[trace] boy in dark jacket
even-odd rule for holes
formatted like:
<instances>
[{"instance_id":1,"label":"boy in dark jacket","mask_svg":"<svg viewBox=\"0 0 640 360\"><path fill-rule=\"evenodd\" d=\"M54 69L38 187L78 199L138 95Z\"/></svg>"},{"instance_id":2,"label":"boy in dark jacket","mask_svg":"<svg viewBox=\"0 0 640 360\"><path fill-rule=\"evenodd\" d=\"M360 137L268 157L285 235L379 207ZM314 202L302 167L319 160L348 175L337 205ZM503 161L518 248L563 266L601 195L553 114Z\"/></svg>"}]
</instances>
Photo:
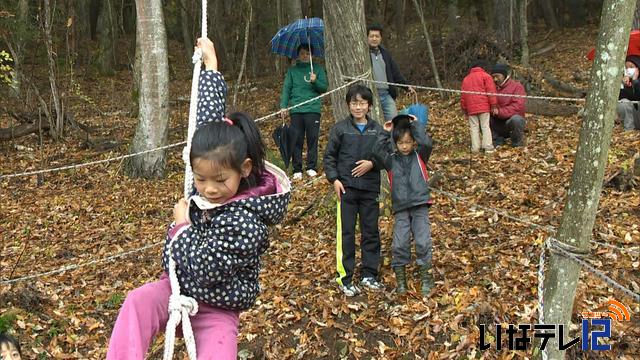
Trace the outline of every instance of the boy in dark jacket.
<instances>
[{"instance_id":1,"label":"boy in dark jacket","mask_svg":"<svg viewBox=\"0 0 640 360\"><path fill-rule=\"evenodd\" d=\"M426 297L434 285L433 278L430 272L432 264L432 245L430 224L428 214L431 202L426 165L432 150L432 141L421 124L409 115L400 115L384 125L384 131L379 137L378 144L375 154L376 158L388 172L392 201L392 208L395 218L392 247L392 266L396 275L397 286L396 292L403 295L407 290L405 266L411 261L411 234L415 240L417 262L419 266L422 285L422 294Z\"/></svg>"},{"instance_id":2,"label":"boy in dark jacket","mask_svg":"<svg viewBox=\"0 0 640 360\"><path fill-rule=\"evenodd\" d=\"M378 199L380 184L380 174L372 153L382 126L368 116L373 102L372 92L367 86L356 84L351 86L347 92L346 99L351 115L339 122L332 127L324 157L324 168L327 179L331 183L338 198L337 211L337 252L336 256L338 277L336 280L347 297L359 294L360 289L352 283L352 279L355 265L355 237L356 217L360 216L361 240L361 285L371 290L379 290L384 287L377 280L380 257L380 239L378 227L379 206Z\"/></svg>"},{"instance_id":3,"label":"boy in dark jacket","mask_svg":"<svg viewBox=\"0 0 640 360\"><path fill-rule=\"evenodd\" d=\"M469 122L471 141L471 152L479 152L481 145L486 153L494 152L490 123L490 113L496 111L497 107L497 100L495 95L491 95L462 93L460 103L462 109ZM486 61L478 60L470 66L469 74L462 80L461 90L496 94L496 87L492 77L487 73L485 69L488 65ZM482 133L482 142L480 138L480 128Z\"/></svg>"}]
</instances>

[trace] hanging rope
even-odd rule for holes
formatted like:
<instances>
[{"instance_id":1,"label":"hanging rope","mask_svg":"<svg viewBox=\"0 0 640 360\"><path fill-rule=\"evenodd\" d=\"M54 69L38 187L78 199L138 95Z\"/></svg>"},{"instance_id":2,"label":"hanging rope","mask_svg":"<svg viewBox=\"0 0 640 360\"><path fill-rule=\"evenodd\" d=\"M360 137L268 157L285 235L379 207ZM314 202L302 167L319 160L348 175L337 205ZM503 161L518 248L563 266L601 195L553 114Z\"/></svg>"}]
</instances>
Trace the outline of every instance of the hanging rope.
<instances>
[{"instance_id":1,"label":"hanging rope","mask_svg":"<svg viewBox=\"0 0 640 360\"><path fill-rule=\"evenodd\" d=\"M180 294L180 286L177 278L175 261L170 253L168 268L172 293L169 299L169 307L168 305L169 318L166 329L165 336L164 360L168 360L172 359L175 346L175 332L178 325L182 322L182 331L188 355L190 360L197 360L195 339L189 317L195 315L198 311L198 305L195 299ZM191 193L193 185L193 173L189 159L189 155L191 147L191 142L196 129L196 121L198 98L198 88L200 73L202 65L202 50L199 48L194 51L192 60L194 64L189 112L189 117L187 143L183 151L183 158L185 165L184 197L188 198ZM202 0L202 12L201 37L207 38L207 0ZM169 249L171 249L175 240L178 236L176 235L169 245Z\"/></svg>"}]
</instances>

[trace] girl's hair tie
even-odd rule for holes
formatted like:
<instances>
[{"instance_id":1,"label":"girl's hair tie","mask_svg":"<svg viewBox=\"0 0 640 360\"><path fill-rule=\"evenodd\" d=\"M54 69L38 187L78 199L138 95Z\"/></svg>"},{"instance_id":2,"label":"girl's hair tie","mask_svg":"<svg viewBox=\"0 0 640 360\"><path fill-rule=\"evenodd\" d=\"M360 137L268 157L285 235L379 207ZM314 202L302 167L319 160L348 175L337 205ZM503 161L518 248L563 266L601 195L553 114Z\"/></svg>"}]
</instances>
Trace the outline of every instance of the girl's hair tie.
<instances>
[{"instance_id":1,"label":"girl's hair tie","mask_svg":"<svg viewBox=\"0 0 640 360\"><path fill-rule=\"evenodd\" d=\"M224 122L231 126L235 125L234 124L232 120L225 116L223 119Z\"/></svg>"}]
</instances>

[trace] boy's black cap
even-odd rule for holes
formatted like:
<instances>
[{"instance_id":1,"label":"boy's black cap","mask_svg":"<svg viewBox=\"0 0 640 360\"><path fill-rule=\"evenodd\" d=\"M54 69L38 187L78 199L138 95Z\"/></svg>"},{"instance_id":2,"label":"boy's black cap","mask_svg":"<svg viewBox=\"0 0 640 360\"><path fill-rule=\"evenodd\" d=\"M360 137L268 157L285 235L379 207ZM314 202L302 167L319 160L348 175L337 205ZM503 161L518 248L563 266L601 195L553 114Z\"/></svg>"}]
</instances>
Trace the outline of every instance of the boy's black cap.
<instances>
[{"instance_id":1,"label":"boy's black cap","mask_svg":"<svg viewBox=\"0 0 640 360\"><path fill-rule=\"evenodd\" d=\"M496 73L504 75L506 77L508 76L510 69L509 65L497 63L498 64L495 64L491 70L491 74L496 74Z\"/></svg>"},{"instance_id":2,"label":"boy's black cap","mask_svg":"<svg viewBox=\"0 0 640 360\"><path fill-rule=\"evenodd\" d=\"M408 115L404 114L402 114L395 116L392 120L392 121L394 128L409 127L412 120L412 117Z\"/></svg>"}]
</instances>

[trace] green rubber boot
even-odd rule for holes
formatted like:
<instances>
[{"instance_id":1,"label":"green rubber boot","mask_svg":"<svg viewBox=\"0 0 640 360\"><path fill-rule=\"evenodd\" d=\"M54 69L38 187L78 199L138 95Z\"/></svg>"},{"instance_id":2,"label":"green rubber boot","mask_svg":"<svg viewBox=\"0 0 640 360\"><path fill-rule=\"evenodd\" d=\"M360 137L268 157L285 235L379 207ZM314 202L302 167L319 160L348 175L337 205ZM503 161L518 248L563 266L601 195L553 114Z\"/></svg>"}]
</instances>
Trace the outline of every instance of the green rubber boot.
<instances>
[{"instance_id":1,"label":"green rubber boot","mask_svg":"<svg viewBox=\"0 0 640 360\"><path fill-rule=\"evenodd\" d=\"M421 282L421 291L423 296L427 296L435 286L434 280L432 275L430 271L432 267L429 265L422 265L419 269L420 276Z\"/></svg>"},{"instance_id":2,"label":"green rubber boot","mask_svg":"<svg viewBox=\"0 0 640 360\"><path fill-rule=\"evenodd\" d=\"M407 282L406 275L405 266L399 266L393 268L396 278L397 287L396 288L396 293L401 295L406 293L407 291Z\"/></svg>"}]
</instances>

